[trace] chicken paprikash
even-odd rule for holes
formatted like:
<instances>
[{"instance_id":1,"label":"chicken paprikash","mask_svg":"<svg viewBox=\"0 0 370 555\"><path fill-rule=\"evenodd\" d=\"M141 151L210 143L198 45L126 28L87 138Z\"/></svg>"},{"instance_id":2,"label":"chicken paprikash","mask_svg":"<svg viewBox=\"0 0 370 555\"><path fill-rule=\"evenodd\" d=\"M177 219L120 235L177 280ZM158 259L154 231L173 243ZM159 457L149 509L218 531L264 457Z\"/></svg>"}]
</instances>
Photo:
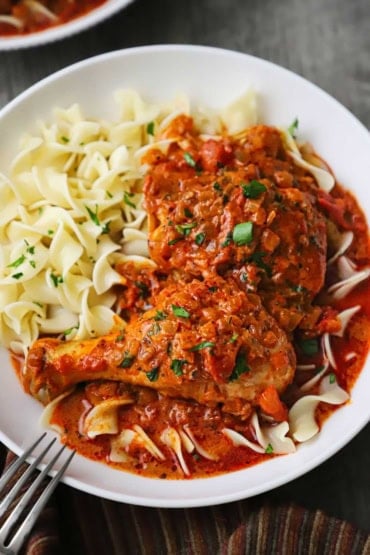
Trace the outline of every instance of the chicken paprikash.
<instances>
[{"instance_id":1,"label":"chicken paprikash","mask_svg":"<svg viewBox=\"0 0 370 555\"><path fill-rule=\"evenodd\" d=\"M161 129L149 123L145 131L155 138L142 155L145 172L142 182L143 206L148 219L149 259L116 260L112 282L116 322L109 333L90 338L69 340L68 333L42 336L31 344L24 369L18 373L26 391L47 406L48 421L59 430L63 441L84 455L139 474L168 478L199 477L239 469L276 455L294 452L298 443L315 436L327 414L346 401L368 353L370 332L369 274L370 256L368 227L356 200L335 181L327 165L307 146L293 149L288 133L262 124L253 126L236 135L222 134L210 137L201 133L190 116L180 114ZM116 233L114 219L101 221L97 210L87 209L93 224L100 227L99 242ZM124 203L135 210L138 186L124 193ZM62 285L62 277L52 278L55 286ZM309 397L313 411L301 402ZM141 236L135 231L132 237L138 241Z\"/></svg>"},{"instance_id":2,"label":"chicken paprikash","mask_svg":"<svg viewBox=\"0 0 370 555\"><path fill-rule=\"evenodd\" d=\"M26 392L45 405L44 421L59 431L62 441L86 456L136 474L173 479L208 476L240 469L279 455L295 452L298 444L315 436L331 411L347 402L368 353L370 333L370 252L368 226L355 198L338 184L325 162L307 144L298 146L293 137L296 125L289 132L265 125L251 125L233 134L223 124L214 132L202 129L198 119L182 113L162 115L130 92L123 97L136 108L122 108L128 119L108 129L106 123L84 120L76 106L60 114L59 127L44 128L45 135L15 160L13 180L22 209L17 209L0 230L7 241L2 254L6 262L0 289L7 302L0 316L3 344L18 356L18 376Z\"/></svg>"}]
</instances>

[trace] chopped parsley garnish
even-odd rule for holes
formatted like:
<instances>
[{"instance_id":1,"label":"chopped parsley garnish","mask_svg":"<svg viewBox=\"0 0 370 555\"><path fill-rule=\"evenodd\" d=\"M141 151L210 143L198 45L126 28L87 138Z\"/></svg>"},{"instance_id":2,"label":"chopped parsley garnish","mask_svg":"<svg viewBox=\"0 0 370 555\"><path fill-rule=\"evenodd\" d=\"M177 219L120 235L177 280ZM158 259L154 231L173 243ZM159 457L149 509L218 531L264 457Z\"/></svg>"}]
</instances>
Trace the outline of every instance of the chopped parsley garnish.
<instances>
[{"instance_id":1,"label":"chopped parsley garnish","mask_svg":"<svg viewBox=\"0 0 370 555\"><path fill-rule=\"evenodd\" d=\"M250 244L253 239L253 222L244 222L236 225L234 228L232 237L235 244L239 246L246 245Z\"/></svg>"},{"instance_id":2,"label":"chopped parsley garnish","mask_svg":"<svg viewBox=\"0 0 370 555\"><path fill-rule=\"evenodd\" d=\"M16 268L22 264L26 259L25 255L21 255L20 257L13 262L8 265L7 267L11 267Z\"/></svg>"},{"instance_id":3,"label":"chopped parsley garnish","mask_svg":"<svg viewBox=\"0 0 370 555\"><path fill-rule=\"evenodd\" d=\"M291 136L295 139L299 124L299 122L298 118L295 118L291 125L288 127L288 131Z\"/></svg>"},{"instance_id":4,"label":"chopped parsley garnish","mask_svg":"<svg viewBox=\"0 0 370 555\"><path fill-rule=\"evenodd\" d=\"M70 335L73 331L73 330L78 329L78 326L73 326L73 327L66 329L63 333L64 336L66 336Z\"/></svg>"},{"instance_id":5,"label":"chopped parsley garnish","mask_svg":"<svg viewBox=\"0 0 370 555\"><path fill-rule=\"evenodd\" d=\"M270 277L272 276L272 270L270 266L266 264L263 260L267 253L260 251L256 251L249 257L249 261L255 263L257 266L265 271L267 276Z\"/></svg>"},{"instance_id":6,"label":"chopped parsley garnish","mask_svg":"<svg viewBox=\"0 0 370 555\"><path fill-rule=\"evenodd\" d=\"M305 355L312 356L318 353L319 349L318 342L316 338L311 338L313 339L300 339L298 343L299 346L301 350Z\"/></svg>"},{"instance_id":7,"label":"chopped parsley garnish","mask_svg":"<svg viewBox=\"0 0 370 555\"><path fill-rule=\"evenodd\" d=\"M249 262L254 262L257 266L263 270L265 270L267 276L270 277L272 276L272 271L271 267L262 260L264 256L266 256L267 253L261 251L257 251L252 254L251 254L249 258Z\"/></svg>"},{"instance_id":8,"label":"chopped parsley garnish","mask_svg":"<svg viewBox=\"0 0 370 555\"><path fill-rule=\"evenodd\" d=\"M266 191L267 189L265 185L256 180L252 180L249 184L242 184L243 193L246 198L254 199L259 197L262 193Z\"/></svg>"},{"instance_id":9,"label":"chopped parsley garnish","mask_svg":"<svg viewBox=\"0 0 370 555\"><path fill-rule=\"evenodd\" d=\"M217 291L218 289L218 287L216 286L211 286L207 289L211 292L212 292L212 293Z\"/></svg>"},{"instance_id":10,"label":"chopped parsley garnish","mask_svg":"<svg viewBox=\"0 0 370 555\"><path fill-rule=\"evenodd\" d=\"M49 235L50 236L54 234L54 230L50 229L47 231L48 236Z\"/></svg>"},{"instance_id":11,"label":"chopped parsley garnish","mask_svg":"<svg viewBox=\"0 0 370 555\"><path fill-rule=\"evenodd\" d=\"M199 246L201 246L203 243L205 239L206 235L204 232L200 232L202 233L198 233L195 237L195 243Z\"/></svg>"},{"instance_id":12,"label":"chopped parsley garnish","mask_svg":"<svg viewBox=\"0 0 370 555\"><path fill-rule=\"evenodd\" d=\"M191 223L179 224L175 226L175 227L177 231L181 234L185 236L188 236L193 228L197 226L197 223L195 222L189 222Z\"/></svg>"},{"instance_id":13,"label":"chopped parsley garnish","mask_svg":"<svg viewBox=\"0 0 370 555\"><path fill-rule=\"evenodd\" d=\"M112 192L111 194L110 191L107 190L106 192L106 196L111 199L112 198L113 198Z\"/></svg>"},{"instance_id":14,"label":"chopped parsley garnish","mask_svg":"<svg viewBox=\"0 0 370 555\"><path fill-rule=\"evenodd\" d=\"M29 263L30 264L32 268L36 268L36 262L34 260L30 260Z\"/></svg>"},{"instance_id":15,"label":"chopped parsley garnish","mask_svg":"<svg viewBox=\"0 0 370 555\"><path fill-rule=\"evenodd\" d=\"M233 236L232 232L228 232L224 241L222 242L221 246L224 247L228 246L230 245L233 238Z\"/></svg>"},{"instance_id":16,"label":"chopped parsley garnish","mask_svg":"<svg viewBox=\"0 0 370 555\"><path fill-rule=\"evenodd\" d=\"M173 371L175 375L180 376L183 374L183 366L189 361L182 359L173 359L170 366L171 370L173 370Z\"/></svg>"},{"instance_id":17,"label":"chopped parsley garnish","mask_svg":"<svg viewBox=\"0 0 370 555\"><path fill-rule=\"evenodd\" d=\"M229 377L229 381L234 381L238 379L242 374L250 371L250 369L246 362L245 353L241 352L240 351L237 355L235 365L231 374Z\"/></svg>"},{"instance_id":18,"label":"chopped parsley garnish","mask_svg":"<svg viewBox=\"0 0 370 555\"><path fill-rule=\"evenodd\" d=\"M63 283L63 277L61 276L59 276L53 273L50 273L50 277L53 283L54 287L58 287L59 284Z\"/></svg>"},{"instance_id":19,"label":"chopped parsley garnish","mask_svg":"<svg viewBox=\"0 0 370 555\"><path fill-rule=\"evenodd\" d=\"M179 241L183 240L183 237L178 237L173 239L169 241L168 242L168 246L172 246L179 242Z\"/></svg>"},{"instance_id":20,"label":"chopped parsley garnish","mask_svg":"<svg viewBox=\"0 0 370 555\"><path fill-rule=\"evenodd\" d=\"M229 341L229 343L233 343L238 339L239 335L239 334L234 332L232 336Z\"/></svg>"},{"instance_id":21,"label":"chopped parsley garnish","mask_svg":"<svg viewBox=\"0 0 370 555\"><path fill-rule=\"evenodd\" d=\"M156 310L156 315L154 316L154 320L156 321L160 321L165 320L167 316L165 312L160 310Z\"/></svg>"},{"instance_id":22,"label":"chopped parsley garnish","mask_svg":"<svg viewBox=\"0 0 370 555\"><path fill-rule=\"evenodd\" d=\"M124 332L123 332L119 334L116 339L117 342L120 342L124 340L125 336Z\"/></svg>"},{"instance_id":23,"label":"chopped parsley garnish","mask_svg":"<svg viewBox=\"0 0 370 555\"><path fill-rule=\"evenodd\" d=\"M186 162L190 167L195 168L196 168L197 165L196 162L192 156L189 152L184 152L184 154L183 156Z\"/></svg>"},{"instance_id":24,"label":"chopped parsley garnish","mask_svg":"<svg viewBox=\"0 0 370 555\"><path fill-rule=\"evenodd\" d=\"M299 293L303 293L308 291L305 287L300 284L296 285L293 285L292 288L295 292Z\"/></svg>"},{"instance_id":25,"label":"chopped parsley garnish","mask_svg":"<svg viewBox=\"0 0 370 555\"><path fill-rule=\"evenodd\" d=\"M219 191L217 192L222 192L223 190L221 186L218 182L215 182L213 185L214 190Z\"/></svg>"},{"instance_id":26,"label":"chopped parsley garnish","mask_svg":"<svg viewBox=\"0 0 370 555\"><path fill-rule=\"evenodd\" d=\"M96 205L95 212L93 212L86 204L85 207L88 213L90 218L93 222L97 226L101 227L101 233L104 234L108 234L110 230L109 231L110 222L108 222L104 224L101 223L98 216L98 205ZM49 231L47 233L51 234Z\"/></svg>"},{"instance_id":27,"label":"chopped parsley garnish","mask_svg":"<svg viewBox=\"0 0 370 555\"><path fill-rule=\"evenodd\" d=\"M151 327L148 332L147 335L150 336L158 335L161 330L161 328L157 321Z\"/></svg>"},{"instance_id":28,"label":"chopped parsley garnish","mask_svg":"<svg viewBox=\"0 0 370 555\"><path fill-rule=\"evenodd\" d=\"M11 275L12 278L17 280L21 278L22 276L23 278L23 274L24 273L21 272Z\"/></svg>"},{"instance_id":29,"label":"chopped parsley garnish","mask_svg":"<svg viewBox=\"0 0 370 555\"><path fill-rule=\"evenodd\" d=\"M172 304L172 310L175 316L185 318L190 318L190 314L185 308L175 305Z\"/></svg>"},{"instance_id":30,"label":"chopped parsley garnish","mask_svg":"<svg viewBox=\"0 0 370 555\"><path fill-rule=\"evenodd\" d=\"M185 217L190 218L194 217L193 216L193 215L189 208L187 207L184 208L184 213Z\"/></svg>"},{"instance_id":31,"label":"chopped parsley garnish","mask_svg":"<svg viewBox=\"0 0 370 555\"><path fill-rule=\"evenodd\" d=\"M125 355L122 361L119 366L122 368L127 368L131 367L135 359L135 356L128 354L130 353L125 353Z\"/></svg>"},{"instance_id":32,"label":"chopped parsley garnish","mask_svg":"<svg viewBox=\"0 0 370 555\"><path fill-rule=\"evenodd\" d=\"M143 282L139 281L135 281L135 286L139 289L140 293L139 295L141 299L143 299L147 298L150 294L150 292L148 286Z\"/></svg>"},{"instance_id":33,"label":"chopped parsley garnish","mask_svg":"<svg viewBox=\"0 0 370 555\"><path fill-rule=\"evenodd\" d=\"M104 234L108 234L110 231L110 221L107 222L102 225L102 229L101 233Z\"/></svg>"},{"instance_id":34,"label":"chopped parsley garnish","mask_svg":"<svg viewBox=\"0 0 370 555\"><path fill-rule=\"evenodd\" d=\"M145 373L150 382L158 381L157 380L159 376L159 366L154 368L150 371Z\"/></svg>"},{"instance_id":35,"label":"chopped parsley garnish","mask_svg":"<svg viewBox=\"0 0 370 555\"><path fill-rule=\"evenodd\" d=\"M336 382L336 377L334 373L331 373L329 376L329 383L332 384Z\"/></svg>"},{"instance_id":36,"label":"chopped parsley garnish","mask_svg":"<svg viewBox=\"0 0 370 555\"><path fill-rule=\"evenodd\" d=\"M94 212L87 206L85 204L85 207L91 219L95 225L99 226L101 225L100 222L99 218L97 214L98 210L98 206L96 204L96 211ZM49 234L49 231L48 232Z\"/></svg>"},{"instance_id":37,"label":"chopped parsley garnish","mask_svg":"<svg viewBox=\"0 0 370 555\"><path fill-rule=\"evenodd\" d=\"M269 443L266 448L265 451L266 454L273 454L274 450L272 445L270 444L272 443Z\"/></svg>"},{"instance_id":38,"label":"chopped parsley garnish","mask_svg":"<svg viewBox=\"0 0 370 555\"><path fill-rule=\"evenodd\" d=\"M132 198L134 195L134 193L132 193L125 191L124 194L123 199L124 203L133 208L136 209L136 204L135 204L129 199Z\"/></svg>"},{"instance_id":39,"label":"chopped parsley garnish","mask_svg":"<svg viewBox=\"0 0 370 555\"><path fill-rule=\"evenodd\" d=\"M69 138L65 137L67 136L62 136L61 139L64 143L68 143L69 142Z\"/></svg>"},{"instance_id":40,"label":"chopped parsley garnish","mask_svg":"<svg viewBox=\"0 0 370 555\"><path fill-rule=\"evenodd\" d=\"M146 129L148 134L154 136L154 125L155 125L153 121L152 121L147 124L147 128Z\"/></svg>"},{"instance_id":41,"label":"chopped parsley garnish","mask_svg":"<svg viewBox=\"0 0 370 555\"><path fill-rule=\"evenodd\" d=\"M195 351L199 351L207 348L211 348L215 346L215 343L210 341L204 341L190 348L190 351L195 352Z\"/></svg>"}]
</instances>

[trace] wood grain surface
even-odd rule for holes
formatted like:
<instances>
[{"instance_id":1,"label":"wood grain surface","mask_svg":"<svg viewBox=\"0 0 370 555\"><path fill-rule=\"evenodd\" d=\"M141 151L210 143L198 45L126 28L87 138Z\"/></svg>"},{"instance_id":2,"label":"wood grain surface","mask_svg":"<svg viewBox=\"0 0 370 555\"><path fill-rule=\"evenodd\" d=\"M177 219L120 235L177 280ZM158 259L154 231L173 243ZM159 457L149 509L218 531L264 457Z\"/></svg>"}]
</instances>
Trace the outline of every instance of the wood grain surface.
<instances>
[{"instance_id":1,"label":"wood grain surface","mask_svg":"<svg viewBox=\"0 0 370 555\"><path fill-rule=\"evenodd\" d=\"M292 70L314 82L336 98L354 113L370 129L370 0L206 0L137 0L125 10L97 27L66 40L32 49L0 53L0 102L1 106L32 84L66 65L100 53L138 45L166 43L188 43L218 46L248 53L270 60ZM329 514L349 521L370 533L370 425L339 453L315 470L283 487L264 495L267 499L285 501L292 500L308 508L322 508ZM364 176L365 181L370 181L370 176ZM325 126L325 113L322 117Z\"/></svg>"}]
</instances>

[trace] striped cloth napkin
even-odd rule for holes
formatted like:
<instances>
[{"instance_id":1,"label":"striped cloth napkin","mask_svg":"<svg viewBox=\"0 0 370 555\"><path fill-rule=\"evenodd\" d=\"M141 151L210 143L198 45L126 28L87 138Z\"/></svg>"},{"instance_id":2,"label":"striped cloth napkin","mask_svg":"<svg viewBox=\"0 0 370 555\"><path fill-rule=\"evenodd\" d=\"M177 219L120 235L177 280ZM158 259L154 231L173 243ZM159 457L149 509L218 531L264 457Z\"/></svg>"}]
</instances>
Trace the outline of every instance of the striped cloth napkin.
<instances>
[{"instance_id":1,"label":"striped cloth napkin","mask_svg":"<svg viewBox=\"0 0 370 555\"><path fill-rule=\"evenodd\" d=\"M293 504L276 505L266 502L266 498L257 498L217 506L191 509L152 509L109 501L60 485L35 526L23 549L22 555L214 555L370 555L370 536L348 523L329 516L319 510L311 511ZM6 468L16 456L0 444L0 470Z\"/></svg>"}]
</instances>

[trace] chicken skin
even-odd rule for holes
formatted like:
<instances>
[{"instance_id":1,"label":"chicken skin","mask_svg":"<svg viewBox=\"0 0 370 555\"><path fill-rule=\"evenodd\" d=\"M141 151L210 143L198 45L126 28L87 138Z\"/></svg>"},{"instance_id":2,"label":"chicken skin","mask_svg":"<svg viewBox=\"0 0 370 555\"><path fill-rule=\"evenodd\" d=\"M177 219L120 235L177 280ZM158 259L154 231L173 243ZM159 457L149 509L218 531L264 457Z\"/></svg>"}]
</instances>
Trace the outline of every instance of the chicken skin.
<instances>
[{"instance_id":1,"label":"chicken skin","mask_svg":"<svg viewBox=\"0 0 370 555\"><path fill-rule=\"evenodd\" d=\"M207 279L169 285L158 294L155 305L129 324L122 333L113 333L109 336L78 342L46 338L36 341L30 350L22 377L24 386L27 391L45 404L77 383L101 379L117 381L157 389L165 396L189 399L211 406L221 404L224 411L246 418L266 387L273 386L278 393L283 392L293 379L295 368L295 356L294 351L285 334L263 308L257 295L243 293L233 282L214 276Z\"/></svg>"},{"instance_id":2,"label":"chicken skin","mask_svg":"<svg viewBox=\"0 0 370 555\"><path fill-rule=\"evenodd\" d=\"M155 160L146 180L144 191L146 208L149 216L149 245L151 258L166 272L180 272L199 278L215 274L234 277L242 290L256 292L265 299L267 308L286 331L293 331L308 310L311 302L324 285L327 247L325 218L316 206L312 190L316 186L311 178L306 176L287 158L279 131L263 126L249 129L244 142L231 143L229 139L203 142L200 147L188 129L187 142L179 142L168 155Z\"/></svg>"}]
</instances>

